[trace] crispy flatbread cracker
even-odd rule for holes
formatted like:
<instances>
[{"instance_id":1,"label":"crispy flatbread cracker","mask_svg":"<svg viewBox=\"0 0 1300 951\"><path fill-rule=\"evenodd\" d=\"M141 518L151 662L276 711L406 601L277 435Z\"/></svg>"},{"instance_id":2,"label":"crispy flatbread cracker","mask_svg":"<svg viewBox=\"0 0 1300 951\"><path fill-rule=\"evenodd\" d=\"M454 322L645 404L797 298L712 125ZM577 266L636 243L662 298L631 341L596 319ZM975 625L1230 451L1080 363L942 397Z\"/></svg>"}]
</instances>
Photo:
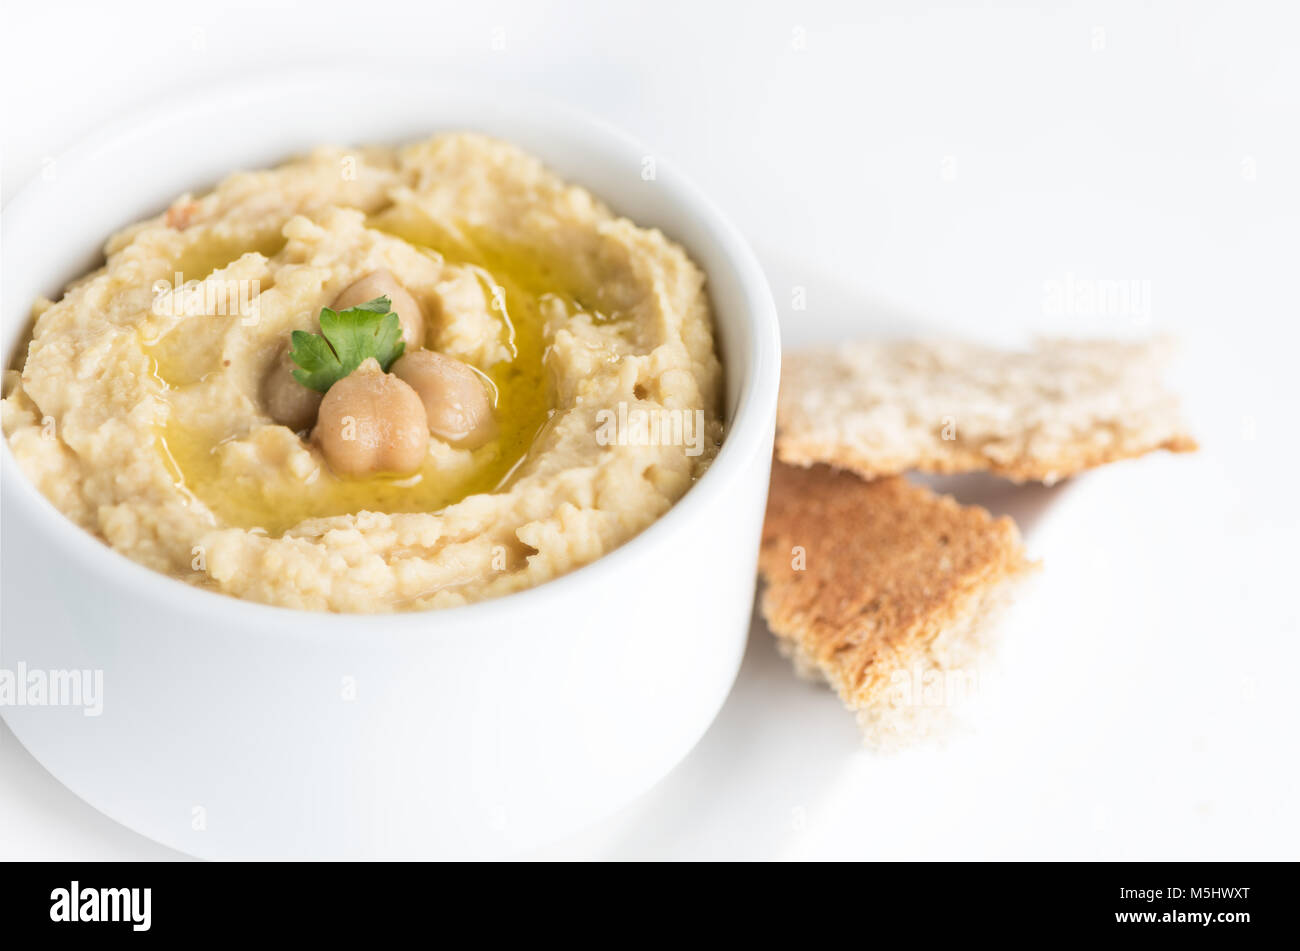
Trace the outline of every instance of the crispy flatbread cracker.
<instances>
[{"instance_id":1,"label":"crispy flatbread cracker","mask_svg":"<svg viewBox=\"0 0 1300 951\"><path fill-rule=\"evenodd\" d=\"M823 677L858 716L870 746L895 747L931 730L949 704L924 696L927 680L934 673L970 671L980 656L992 612L1004 601L1011 584L1035 566L1028 561L1014 523L894 477L869 481L819 465L805 469L776 463L774 468L760 554L760 572L767 583L760 603L768 624L801 674Z\"/></svg>"},{"instance_id":2,"label":"crispy flatbread cracker","mask_svg":"<svg viewBox=\"0 0 1300 951\"><path fill-rule=\"evenodd\" d=\"M1160 377L1170 349L1168 341L1043 340L1026 351L1003 351L960 341L866 341L785 355L778 417L777 456L784 462L804 466L823 462L871 478L916 469L937 474L987 470L1014 480L1052 483L1084 469L1162 449L1183 453L1197 447L1181 421L1176 398L1162 386Z\"/></svg>"}]
</instances>

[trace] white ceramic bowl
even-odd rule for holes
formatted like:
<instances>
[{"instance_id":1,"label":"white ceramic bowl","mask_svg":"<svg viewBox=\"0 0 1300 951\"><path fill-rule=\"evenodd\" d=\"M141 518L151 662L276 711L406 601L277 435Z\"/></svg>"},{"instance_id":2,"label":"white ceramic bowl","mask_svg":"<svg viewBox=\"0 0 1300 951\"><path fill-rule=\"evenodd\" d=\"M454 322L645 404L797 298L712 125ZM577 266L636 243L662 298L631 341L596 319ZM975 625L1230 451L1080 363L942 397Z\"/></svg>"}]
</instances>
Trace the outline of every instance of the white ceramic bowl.
<instances>
[{"instance_id":1,"label":"white ceramic bowl","mask_svg":"<svg viewBox=\"0 0 1300 951\"><path fill-rule=\"evenodd\" d=\"M103 713L91 718L76 706L5 706L2 715L25 747L64 784L104 813L157 841L203 857L424 857L509 855L556 839L623 806L654 783L687 753L715 716L738 669L750 618L756 553L768 478L779 370L778 322L761 269L737 232L695 188L661 160L651 182L641 177L647 150L596 120L510 89L467 93L427 82L304 77L183 98L103 131L59 160L4 208L2 343L7 365L37 294L51 295L94 264L104 238L121 226L161 210L177 193L210 185L232 169L268 166L319 143L407 142L440 130L477 129L512 140L642 225L655 225L683 244L707 272L726 375L727 438L713 466L676 506L640 536L589 566L530 591L459 609L390 616L327 615L267 607L193 589L134 564L75 527L29 484L4 446L0 492L0 665L7 669L103 671Z\"/></svg>"}]
</instances>

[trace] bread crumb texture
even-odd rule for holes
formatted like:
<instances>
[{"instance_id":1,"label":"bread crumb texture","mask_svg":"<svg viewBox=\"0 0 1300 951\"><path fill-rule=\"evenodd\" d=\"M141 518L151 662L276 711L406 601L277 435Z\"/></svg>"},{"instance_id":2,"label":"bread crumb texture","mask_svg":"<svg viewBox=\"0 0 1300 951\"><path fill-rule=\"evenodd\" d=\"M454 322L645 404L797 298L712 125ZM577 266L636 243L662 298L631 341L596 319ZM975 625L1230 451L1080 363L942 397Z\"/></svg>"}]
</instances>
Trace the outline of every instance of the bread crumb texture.
<instances>
[{"instance_id":1,"label":"bread crumb texture","mask_svg":"<svg viewBox=\"0 0 1300 951\"><path fill-rule=\"evenodd\" d=\"M1015 523L894 477L869 481L822 466L803 468L775 464L760 555L760 569L766 584L761 603L767 623L801 675L824 678L858 716L868 745L885 749L913 742L950 717L946 698L929 696L924 686L949 672L969 672L982 653L992 617L1013 584L1035 566L1027 560Z\"/></svg>"},{"instance_id":2,"label":"bread crumb texture","mask_svg":"<svg viewBox=\"0 0 1300 951\"><path fill-rule=\"evenodd\" d=\"M915 469L939 474L986 470L1014 480L1051 483L1085 469L1161 449L1182 453L1197 448L1181 419L1176 398L1159 380L1172 348L1168 340L1100 341L1054 339L1040 341L1026 351L1003 351L961 341L867 341L786 354L778 415L777 454L780 461L801 466L824 463L872 478Z\"/></svg>"}]
</instances>

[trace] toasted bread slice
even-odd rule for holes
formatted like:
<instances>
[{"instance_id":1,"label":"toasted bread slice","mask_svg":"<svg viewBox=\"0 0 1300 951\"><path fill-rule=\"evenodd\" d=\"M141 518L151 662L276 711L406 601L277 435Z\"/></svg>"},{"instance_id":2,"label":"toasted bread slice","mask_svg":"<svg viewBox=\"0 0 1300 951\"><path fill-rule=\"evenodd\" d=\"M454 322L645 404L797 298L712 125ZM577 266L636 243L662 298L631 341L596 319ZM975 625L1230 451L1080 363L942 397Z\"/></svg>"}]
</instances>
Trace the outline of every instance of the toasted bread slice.
<instances>
[{"instance_id":1,"label":"toasted bread slice","mask_svg":"<svg viewBox=\"0 0 1300 951\"><path fill-rule=\"evenodd\" d=\"M1016 526L1007 518L995 519L982 508L967 506L896 477L868 481L820 465L806 469L775 464L760 554L760 570L767 584L760 603L768 624L802 675L823 676L857 714L869 746L889 747L913 740L946 717L949 695L930 695L937 678L941 694L949 674L973 674L993 609L1003 602L1011 584L1030 569Z\"/></svg>"},{"instance_id":2,"label":"toasted bread slice","mask_svg":"<svg viewBox=\"0 0 1300 951\"><path fill-rule=\"evenodd\" d=\"M777 456L795 466L825 463L871 478L915 469L942 474L986 470L1019 481L1052 482L1088 468L1161 449L1183 453L1197 447L1180 420L1176 398L1161 386L1160 375L1170 347L1165 341L1046 340L1025 351L1001 351L966 342L869 341L786 355L778 416Z\"/></svg>"}]
</instances>

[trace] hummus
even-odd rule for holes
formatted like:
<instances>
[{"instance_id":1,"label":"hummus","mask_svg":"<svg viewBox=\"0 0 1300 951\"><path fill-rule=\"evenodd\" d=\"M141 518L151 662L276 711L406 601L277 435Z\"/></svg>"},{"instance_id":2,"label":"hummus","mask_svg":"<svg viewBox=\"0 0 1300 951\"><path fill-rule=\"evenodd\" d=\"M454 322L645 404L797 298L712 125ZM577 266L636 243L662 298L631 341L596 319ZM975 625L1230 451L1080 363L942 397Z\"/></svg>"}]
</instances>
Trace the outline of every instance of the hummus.
<instances>
[{"instance_id":1,"label":"hummus","mask_svg":"<svg viewBox=\"0 0 1300 951\"><path fill-rule=\"evenodd\" d=\"M682 250L659 233L615 216L586 190L563 182L519 148L486 137L458 133L395 149L323 149L275 169L234 174L202 197L183 196L160 216L129 227L108 240L105 266L71 285L59 302L38 301L30 343L6 375L3 428L20 468L62 512L126 557L185 582L254 601L306 609L365 612L434 608L470 602L537 585L598 558L644 529L678 500L707 467L721 442L720 369L703 275ZM310 433L274 421L261 385L295 330L318 331L321 311L358 280L386 271L417 301L426 321L424 346L473 367L491 394L494 422L488 442L471 447L434 437L415 472L346 476L335 473Z\"/></svg>"}]
</instances>

